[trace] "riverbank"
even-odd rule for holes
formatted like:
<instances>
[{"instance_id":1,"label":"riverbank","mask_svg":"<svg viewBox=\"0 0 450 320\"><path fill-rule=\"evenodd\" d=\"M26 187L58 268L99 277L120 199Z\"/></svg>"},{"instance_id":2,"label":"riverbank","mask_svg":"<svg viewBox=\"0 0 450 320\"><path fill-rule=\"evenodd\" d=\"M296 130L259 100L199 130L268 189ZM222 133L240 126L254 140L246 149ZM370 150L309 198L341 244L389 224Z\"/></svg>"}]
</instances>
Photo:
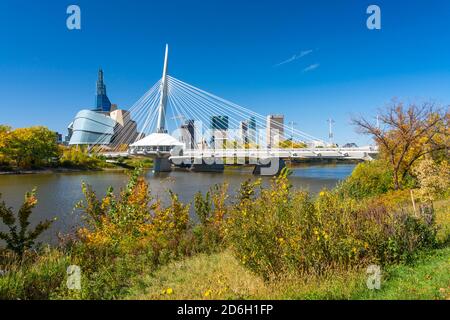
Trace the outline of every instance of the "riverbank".
<instances>
[{"instance_id":1,"label":"riverbank","mask_svg":"<svg viewBox=\"0 0 450 320\"><path fill-rule=\"evenodd\" d=\"M103 171L108 172L118 172L126 170L132 170L141 165L147 169L151 169L153 165L152 161L144 161L140 159L127 159L121 162L113 161L115 162L105 162L102 166L94 167L62 167L47 167L35 169L26 170L22 169L0 170L0 175L17 175L38 174L61 173L72 173L95 172L99 172Z\"/></svg>"},{"instance_id":2,"label":"riverbank","mask_svg":"<svg viewBox=\"0 0 450 320\"><path fill-rule=\"evenodd\" d=\"M23 175L40 174L61 173L67 173L86 172L92 172L101 171L105 170L101 168L97 169L85 169L63 168L42 168L44 169L24 170L0 171L0 175Z\"/></svg>"},{"instance_id":3,"label":"riverbank","mask_svg":"<svg viewBox=\"0 0 450 320\"><path fill-rule=\"evenodd\" d=\"M216 252L196 254L172 261L157 267L151 262L154 257L147 251L106 258L101 254L95 256L88 256L89 260L84 262L77 260L76 256L79 249L75 247L68 253L48 248L29 266L25 263L19 268L7 266L0 277L0 298L77 299L85 299L94 298L128 300L173 300L184 299L207 300L211 299L228 300L242 299L255 300L263 299L302 300L332 299L341 300L368 300L372 299L407 300L411 299L428 300L450 300L450 248L448 240L450 235L450 200L436 202L436 216L440 246L435 249L418 251L414 260L408 263L391 264L381 267L381 289L374 290L367 287L367 279L366 266L331 269L322 275L306 274L299 276L286 276L268 281L250 271L235 255L229 248ZM80 264L82 268L83 291L69 291L64 287L66 267L72 264ZM110 264L103 269L95 271L92 267L93 261Z\"/></svg>"},{"instance_id":4,"label":"riverbank","mask_svg":"<svg viewBox=\"0 0 450 320\"><path fill-rule=\"evenodd\" d=\"M265 282L244 268L234 257L230 251L209 255L200 255L164 266L150 276L143 275L135 280L135 283L123 299L143 300L196 300L209 299L232 300L236 299L257 300L362 300L385 300L450 300L450 266L448 262L450 258L450 246L424 253L412 264L406 264L391 266L382 271L381 290L372 290L367 287L367 274L365 269L337 271L320 277L308 276L301 278L287 278L274 282Z\"/></svg>"},{"instance_id":5,"label":"riverbank","mask_svg":"<svg viewBox=\"0 0 450 320\"><path fill-rule=\"evenodd\" d=\"M450 236L450 200L445 200L435 203L438 228L438 238L442 246L438 249L419 252L414 262L387 266L382 269L381 278L381 288L377 290L372 290L367 287L367 277L366 268L335 270L322 276L306 275L299 277L289 277L267 282L244 267L233 255L229 250L213 254L202 254L168 264L157 271L148 275L143 274L132 281L133 285L128 291L124 299L136 299L140 300L155 299L189 300L206 299L293 300L314 300L319 299L358 300L362 299L367 300L373 299L406 300L412 299L427 300L450 300L450 244L448 240Z\"/></svg>"},{"instance_id":6,"label":"riverbank","mask_svg":"<svg viewBox=\"0 0 450 320\"><path fill-rule=\"evenodd\" d=\"M3 275L0 279L0 298L11 299L320 299L366 299L395 298L446 299L449 279L447 264L449 256L449 229L450 202L446 200L435 203L434 220L414 213L410 205L391 193L389 199L400 199L399 206L386 204L382 198L359 200L348 198L339 189L325 190L313 196L304 191L293 189L286 170L277 178L270 178L271 185L263 188L259 180L242 182L231 203L226 202L230 195L227 184L212 186L207 193L195 194L189 202L182 202L175 193L170 193L169 204L154 203L147 181L137 169L130 178L125 189L119 192L110 191L99 199L93 189L84 184L84 201L77 206L84 214L86 224L56 246L44 246L18 257L10 250L0 250L0 263ZM366 267L372 263L382 267L382 288L388 290L372 292L366 285ZM67 275L66 271L69 264L81 267L81 290L72 290L66 286ZM194 206L197 222L193 221L189 214L190 205ZM412 287L404 281L418 280ZM414 287L422 290L413 294Z\"/></svg>"},{"instance_id":7,"label":"riverbank","mask_svg":"<svg viewBox=\"0 0 450 320\"><path fill-rule=\"evenodd\" d=\"M367 288L367 266L331 269L320 275L308 274L287 276L268 281L252 272L228 249L215 253L199 254L172 262L157 269L144 269L129 280L131 284L119 299L197 299L218 299L225 300L246 299L250 300L269 299L295 300L338 299L366 300L375 299L405 300L409 299L440 300L450 299L450 228L450 200L442 200L434 203L437 231L438 249L422 250L416 253L415 258L407 263L391 264L381 267L381 289L375 290Z\"/></svg>"}]
</instances>

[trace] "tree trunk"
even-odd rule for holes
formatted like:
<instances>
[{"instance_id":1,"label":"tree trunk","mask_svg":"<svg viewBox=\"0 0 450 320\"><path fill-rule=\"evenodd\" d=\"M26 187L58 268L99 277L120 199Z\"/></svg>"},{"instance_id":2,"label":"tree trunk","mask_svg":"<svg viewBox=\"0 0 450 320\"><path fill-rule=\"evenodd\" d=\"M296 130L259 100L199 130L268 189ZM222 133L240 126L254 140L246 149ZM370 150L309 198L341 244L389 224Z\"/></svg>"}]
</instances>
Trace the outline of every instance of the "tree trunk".
<instances>
[{"instance_id":1,"label":"tree trunk","mask_svg":"<svg viewBox=\"0 0 450 320\"><path fill-rule=\"evenodd\" d=\"M394 170L393 175L394 184L394 188L395 190L399 190L400 188L399 178L398 175L398 171Z\"/></svg>"}]
</instances>

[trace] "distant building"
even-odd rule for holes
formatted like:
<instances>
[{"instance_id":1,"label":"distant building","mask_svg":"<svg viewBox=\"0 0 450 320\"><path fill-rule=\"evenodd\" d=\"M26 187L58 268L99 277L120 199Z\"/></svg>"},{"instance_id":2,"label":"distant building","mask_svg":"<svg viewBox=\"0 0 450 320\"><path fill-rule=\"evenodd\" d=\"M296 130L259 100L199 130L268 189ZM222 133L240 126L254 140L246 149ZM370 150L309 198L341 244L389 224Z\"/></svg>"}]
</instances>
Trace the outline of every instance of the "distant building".
<instances>
[{"instance_id":1,"label":"distant building","mask_svg":"<svg viewBox=\"0 0 450 320\"><path fill-rule=\"evenodd\" d=\"M72 122L68 125L68 145L94 145L117 146L134 142L138 137L137 127L136 122L132 120L129 111L117 109L117 105L111 103L106 94L106 87L103 80L103 71L100 69L98 73L96 100L96 107L92 110L83 110L79 111Z\"/></svg>"},{"instance_id":2,"label":"distant building","mask_svg":"<svg viewBox=\"0 0 450 320\"><path fill-rule=\"evenodd\" d=\"M56 138L57 145L58 144L62 144L64 143L63 139L63 135L58 132L55 132Z\"/></svg>"},{"instance_id":3,"label":"distant building","mask_svg":"<svg viewBox=\"0 0 450 320\"><path fill-rule=\"evenodd\" d=\"M211 129L216 130L220 130L225 131L229 129L229 120L228 116L213 116L211 119Z\"/></svg>"},{"instance_id":4,"label":"distant building","mask_svg":"<svg viewBox=\"0 0 450 320\"><path fill-rule=\"evenodd\" d=\"M358 145L355 143L347 143L343 145L343 148L358 148Z\"/></svg>"},{"instance_id":5,"label":"distant building","mask_svg":"<svg viewBox=\"0 0 450 320\"><path fill-rule=\"evenodd\" d=\"M181 138L181 142L185 144L186 149L194 149L196 145L195 126L195 121L193 120L187 120L180 128L182 131Z\"/></svg>"},{"instance_id":6,"label":"distant building","mask_svg":"<svg viewBox=\"0 0 450 320\"><path fill-rule=\"evenodd\" d=\"M243 144L248 144L249 142L249 122L247 121L241 121L239 127L239 141Z\"/></svg>"},{"instance_id":7,"label":"distant building","mask_svg":"<svg viewBox=\"0 0 450 320\"><path fill-rule=\"evenodd\" d=\"M267 117L266 128L266 142L268 147L277 147L278 143L284 140L284 115L268 115Z\"/></svg>"},{"instance_id":8,"label":"distant building","mask_svg":"<svg viewBox=\"0 0 450 320\"><path fill-rule=\"evenodd\" d=\"M256 143L257 126L256 122L256 118L253 116L249 118L248 125L248 137L249 143Z\"/></svg>"},{"instance_id":9,"label":"distant building","mask_svg":"<svg viewBox=\"0 0 450 320\"><path fill-rule=\"evenodd\" d=\"M307 143L307 147L314 148L323 148L327 147L327 145L324 141L318 140L313 140Z\"/></svg>"},{"instance_id":10,"label":"distant building","mask_svg":"<svg viewBox=\"0 0 450 320\"><path fill-rule=\"evenodd\" d=\"M114 134L111 140L111 144L118 145L129 144L135 141L138 137L137 126L136 122L132 120L129 112L125 110L117 109L116 104L111 106L115 106L115 110L110 113L110 118L116 122L114 130Z\"/></svg>"},{"instance_id":11,"label":"distant building","mask_svg":"<svg viewBox=\"0 0 450 320\"><path fill-rule=\"evenodd\" d=\"M218 116L213 116L211 119L211 126L212 134L211 143L214 149L217 145L218 148L225 148L228 137L227 136L227 132L229 128L229 120L228 116L225 116L222 115Z\"/></svg>"},{"instance_id":12,"label":"distant building","mask_svg":"<svg viewBox=\"0 0 450 320\"><path fill-rule=\"evenodd\" d=\"M104 78L102 69L101 68L98 72L98 78L96 88L97 88L96 93L96 109L95 111L105 112L109 112L111 111L111 107L112 105L107 95L106 90L106 86L104 83Z\"/></svg>"},{"instance_id":13,"label":"distant building","mask_svg":"<svg viewBox=\"0 0 450 320\"><path fill-rule=\"evenodd\" d=\"M70 138L69 145L109 145L111 142L116 124L116 122L108 115L94 111L86 110L80 110L75 117L75 118L68 128Z\"/></svg>"}]
</instances>

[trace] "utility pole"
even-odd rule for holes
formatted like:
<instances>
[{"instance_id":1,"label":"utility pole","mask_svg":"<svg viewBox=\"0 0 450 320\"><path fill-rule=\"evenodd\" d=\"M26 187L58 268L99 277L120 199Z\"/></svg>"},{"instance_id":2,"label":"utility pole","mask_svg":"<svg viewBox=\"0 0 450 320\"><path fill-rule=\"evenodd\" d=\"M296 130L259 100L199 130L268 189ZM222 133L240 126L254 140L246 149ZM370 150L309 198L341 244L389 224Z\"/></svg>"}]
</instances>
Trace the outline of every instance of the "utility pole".
<instances>
[{"instance_id":1,"label":"utility pole","mask_svg":"<svg viewBox=\"0 0 450 320\"><path fill-rule=\"evenodd\" d=\"M333 137L334 139L333 129L332 127L335 122L332 118L329 118L327 121L329 125L329 142L331 147L333 144Z\"/></svg>"},{"instance_id":2,"label":"utility pole","mask_svg":"<svg viewBox=\"0 0 450 320\"><path fill-rule=\"evenodd\" d=\"M291 125L291 149L295 149L293 148L294 146L294 137L293 139L294 133L294 126L298 125L297 124L296 122L292 121L291 122L290 120L289 125Z\"/></svg>"}]
</instances>

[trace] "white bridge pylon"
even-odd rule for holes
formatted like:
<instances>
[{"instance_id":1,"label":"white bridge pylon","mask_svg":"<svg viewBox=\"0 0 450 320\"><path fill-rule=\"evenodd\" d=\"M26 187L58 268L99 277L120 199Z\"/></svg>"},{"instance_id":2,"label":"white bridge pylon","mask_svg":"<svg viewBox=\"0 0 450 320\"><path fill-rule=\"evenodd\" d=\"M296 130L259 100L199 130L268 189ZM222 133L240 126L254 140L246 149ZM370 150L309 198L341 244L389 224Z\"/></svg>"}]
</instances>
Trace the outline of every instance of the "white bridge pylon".
<instances>
[{"instance_id":1,"label":"white bridge pylon","mask_svg":"<svg viewBox=\"0 0 450 320\"><path fill-rule=\"evenodd\" d=\"M251 110L207 92L168 75L168 46L166 45L162 78L129 109L129 115L136 123L139 134L132 144L126 145L132 132L127 132L125 127L114 133L120 138L106 148L105 155L111 157L130 155L141 155L169 159L175 162L183 160L194 162L203 157L224 158L243 157L248 159L269 158L277 157L282 159L309 158L370 159L379 152L374 147L352 148L328 148L325 141L295 128L270 129L270 134L266 127L267 118ZM319 148L313 146L323 145Z\"/></svg>"}]
</instances>

